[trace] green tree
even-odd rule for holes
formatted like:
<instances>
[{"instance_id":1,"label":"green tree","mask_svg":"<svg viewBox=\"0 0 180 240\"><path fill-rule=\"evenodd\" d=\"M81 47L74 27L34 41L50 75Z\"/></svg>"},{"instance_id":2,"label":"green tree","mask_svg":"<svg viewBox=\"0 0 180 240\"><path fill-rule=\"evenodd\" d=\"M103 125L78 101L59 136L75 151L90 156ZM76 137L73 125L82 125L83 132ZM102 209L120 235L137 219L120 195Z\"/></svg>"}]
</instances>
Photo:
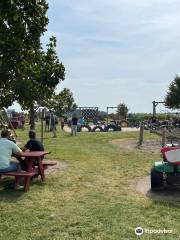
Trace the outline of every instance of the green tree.
<instances>
[{"instance_id":1,"label":"green tree","mask_svg":"<svg viewBox=\"0 0 180 240\"><path fill-rule=\"evenodd\" d=\"M175 109L179 109L180 107L180 78L177 74L176 76L172 82L170 83L167 93L165 97L165 105L169 108Z\"/></svg>"},{"instance_id":2,"label":"green tree","mask_svg":"<svg viewBox=\"0 0 180 240\"><path fill-rule=\"evenodd\" d=\"M50 109L51 109L55 111L56 115L61 116L62 116L68 112L74 111L75 110L77 106L74 100L73 95L73 94L69 89L65 88L58 94L53 94L52 98L50 100L46 100L46 103L43 104Z\"/></svg>"},{"instance_id":3,"label":"green tree","mask_svg":"<svg viewBox=\"0 0 180 240\"><path fill-rule=\"evenodd\" d=\"M49 23L46 14L48 7L46 0L38 0L40 1L32 0L2 0L0 3L0 93L3 93L0 97L3 106L8 106L16 99L24 109L30 110L31 122L31 128L35 128L34 119L34 107L40 105L47 98L51 98L52 95L58 83L62 80L64 80L65 68L58 58L55 50L56 44L56 38L51 36L46 52L41 47L40 38L46 30L46 25Z\"/></svg>"},{"instance_id":4,"label":"green tree","mask_svg":"<svg viewBox=\"0 0 180 240\"><path fill-rule=\"evenodd\" d=\"M126 119L127 117L128 111L128 107L125 105L127 104L121 103L117 106L117 114L121 117L119 118Z\"/></svg>"},{"instance_id":5,"label":"green tree","mask_svg":"<svg viewBox=\"0 0 180 240\"><path fill-rule=\"evenodd\" d=\"M35 113L34 109L39 106L43 105L44 101L51 98L54 92L57 85L64 79L65 73L65 69L63 64L59 60L56 54L55 48L56 46L56 40L53 36L47 46L47 51L45 52L41 50L37 51L36 55L33 55L31 60L30 60L23 65L25 66L23 70L24 76L22 76L20 80L14 87L16 94L17 101L19 102L23 109L30 110L30 114L31 128L33 129L35 128L34 117L34 113Z\"/></svg>"},{"instance_id":6,"label":"green tree","mask_svg":"<svg viewBox=\"0 0 180 240\"><path fill-rule=\"evenodd\" d=\"M40 36L46 31L46 27L48 20L46 13L48 6L45 0L38 1L36 0L1 0L0 3L0 103L1 107L7 107L12 104L13 101L16 100L16 94L14 90L14 87L19 80L21 79L22 71L24 67L24 62L28 62L29 59L36 53L35 49L40 49Z\"/></svg>"}]
</instances>

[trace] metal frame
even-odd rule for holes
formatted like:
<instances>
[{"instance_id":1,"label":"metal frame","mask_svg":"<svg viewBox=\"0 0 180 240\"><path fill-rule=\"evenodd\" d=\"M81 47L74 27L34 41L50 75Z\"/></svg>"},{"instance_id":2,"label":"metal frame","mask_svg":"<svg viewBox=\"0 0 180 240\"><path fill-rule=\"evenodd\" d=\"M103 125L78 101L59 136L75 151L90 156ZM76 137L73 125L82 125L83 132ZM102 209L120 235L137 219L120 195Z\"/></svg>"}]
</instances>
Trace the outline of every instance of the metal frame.
<instances>
[{"instance_id":1,"label":"metal frame","mask_svg":"<svg viewBox=\"0 0 180 240\"><path fill-rule=\"evenodd\" d=\"M1 111L0 112L0 122L4 127L5 124L10 125L12 130L13 130L15 137L17 137L16 131L15 130L11 122L8 117L5 109L3 108L2 110L4 114L4 117Z\"/></svg>"},{"instance_id":2,"label":"metal frame","mask_svg":"<svg viewBox=\"0 0 180 240\"><path fill-rule=\"evenodd\" d=\"M92 109L94 112L95 113L91 115L90 113L92 119L97 118L99 110L99 108L97 107L77 107L76 110L79 110L83 112L84 109L84 113L86 111L87 113L89 110L89 113ZM86 121L88 119L86 114L83 115L84 114L82 114L85 119Z\"/></svg>"},{"instance_id":3,"label":"metal frame","mask_svg":"<svg viewBox=\"0 0 180 240\"><path fill-rule=\"evenodd\" d=\"M156 108L158 104L164 104L166 102L158 101L154 101L152 102L153 106L153 117L157 116L156 115Z\"/></svg>"}]
</instances>

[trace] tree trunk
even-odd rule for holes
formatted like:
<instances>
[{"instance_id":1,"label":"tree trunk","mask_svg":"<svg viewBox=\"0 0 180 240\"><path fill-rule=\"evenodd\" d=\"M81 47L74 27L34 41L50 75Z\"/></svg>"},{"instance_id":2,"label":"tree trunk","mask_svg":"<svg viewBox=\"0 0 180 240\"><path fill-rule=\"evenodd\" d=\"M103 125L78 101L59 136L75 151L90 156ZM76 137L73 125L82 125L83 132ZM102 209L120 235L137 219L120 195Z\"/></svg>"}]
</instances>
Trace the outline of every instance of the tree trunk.
<instances>
[{"instance_id":1,"label":"tree trunk","mask_svg":"<svg viewBox=\"0 0 180 240\"><path fill-rule=\"evenodd\" d=\"M30 128L31 130L35 130L35 112L34 107L35 106L31 105L30 110Z\"/></svg>"}]
</instances>

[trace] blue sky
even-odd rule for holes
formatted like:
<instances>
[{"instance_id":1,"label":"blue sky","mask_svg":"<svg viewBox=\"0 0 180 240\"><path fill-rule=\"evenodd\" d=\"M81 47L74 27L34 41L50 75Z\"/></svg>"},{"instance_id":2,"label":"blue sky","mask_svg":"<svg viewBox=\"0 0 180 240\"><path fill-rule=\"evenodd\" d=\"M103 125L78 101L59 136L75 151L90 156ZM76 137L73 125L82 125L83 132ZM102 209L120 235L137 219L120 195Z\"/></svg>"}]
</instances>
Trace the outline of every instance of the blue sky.
<instances>
[{"instance_id":1,"label":"blue sky","mask_svg":"<svg viewBox=\"0 0 180 240\"><path fill-rule=\"evenodd\" d=\"M131 112L152 112L152 100L163 101L167 89L169 84L180 71L180 0L74 0L49 0L49 8L48 13L49 21L48 30L43 38L43 43L46 43L49 37L53 35L57 37L57 52L59 57L64 64L66 69L66 80L57 88L60 90L65 87L70 88L74 95L75 100L79 106L99 106L102 110L109 106L116 106L121 102L126 103ZM159 111L165 109L160 106Z\"/></svg>"}]
</instances>

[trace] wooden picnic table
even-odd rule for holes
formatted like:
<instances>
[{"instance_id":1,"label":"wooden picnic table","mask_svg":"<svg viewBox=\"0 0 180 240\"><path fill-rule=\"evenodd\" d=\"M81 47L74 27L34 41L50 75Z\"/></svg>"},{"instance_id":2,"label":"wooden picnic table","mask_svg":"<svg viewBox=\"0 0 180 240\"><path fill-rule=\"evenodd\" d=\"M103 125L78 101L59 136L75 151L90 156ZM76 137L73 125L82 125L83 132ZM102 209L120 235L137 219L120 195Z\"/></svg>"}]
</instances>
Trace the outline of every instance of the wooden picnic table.
<instances>
[{"instance_id":1,"label":"wooden picnic table","mask_svg":"<svg viewBox=\"0 0 180 240\"><path fill-rule=\"evenodd\" d=\"M44 168L42 162L44 156L48 154L49 154L49 152L43 151L26 151L24 152L20 152L22 153L17 156L24 157L25 159L25 161L27 165L27 172L32 172L36 170L36 168L34 166L34 162L38 163L37 164L38 170L37 174L41 176L41 180L44 181L45 179Z\"/></svg>"},{"instance_id":2,"label":"wooden picnic table","mask_svg":"<svg viewBox=\"0 0 180 240\"><path fill-rule=\"evenodd\" d=\"M5 173L1 173L2 175L9 176L14 176L15 178L15 188L17 188L19 181L23 176L24 179L24 190L25 192L29 190L30 182L32 177L41 175L41 180L44 181L45 179L45 172L44 174L45 168L46 170L48 166L53 166L57 164L57 162L55 161L47 160L43 160L43 157L51 152L43 151L24 151L26 152L22 152L19 154L14 156L18 157L22 157L26 158L24 160L27 165L27 169L26 171L20 170L22 171L9 172Z\"/></svg>"}]
</instances>

